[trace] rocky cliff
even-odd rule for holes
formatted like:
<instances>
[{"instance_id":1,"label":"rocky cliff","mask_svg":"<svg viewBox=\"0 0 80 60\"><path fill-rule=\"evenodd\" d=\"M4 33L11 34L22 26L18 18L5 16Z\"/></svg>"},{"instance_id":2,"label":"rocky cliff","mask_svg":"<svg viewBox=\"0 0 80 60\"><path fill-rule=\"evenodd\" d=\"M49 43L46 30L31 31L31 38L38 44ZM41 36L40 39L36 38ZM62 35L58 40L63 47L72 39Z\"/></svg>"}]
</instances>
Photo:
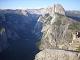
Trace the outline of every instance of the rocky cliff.
<instances>
[{"instance_id":1,"label":"rocky cliff","mask_svg":"<svg viewBox=\"0 0 80 60\"><path fill-rule=\"evenodd\" d=\"M3 49L4 51L9 45L10 47L11 41L16 40L22 40L31 39L31 37L29 37L34 35L33 32L34 26L38 19L41 14L36 12L38 11L34 9L35 10L22 10L18 9L16 10L7 9L3 10L0 10L0 53Z\"/></svg>"},{"instance_id":2,"label":"rocky cliff","mask_svg":"<svg viewBox=\"0 0 80 60\"><path fill-rule=\"evenodd\" d=\"M42 35L41 38L41 42L40 40L37 44L40 50L43 50L43 51L38 54L38 56L36 56L35 60L53 60L51 59L56 60L54 59L59 60L79 60L79 57L77 55L79 54L75 55L74 52L74 51L79 51L79 49L78 49L80 45L80 41L79 43L80 39L80 37L77 38L76 32L78 35L79 33L78 32L80 31L80 27L78 26L80 26L80 22L76 20L65 15L65 12L62 7L61 5L57 5L57 7L55 4L55 10L53 14L53 15L49 13L48 13L43 16L42 16L39 18L37 26L39 30L41 30ZM58 51L62 50L63 50L63 51L59 53L59 52L53 50L50 51L52 51L49 55L50 50L46 50L48 51L45 50L44 49L61 49ZM63 53L64 50L69 50L69 52L66 51ZM75 56L70 58L69 57L70 55ZM60 53L61 55L62 56L59 55ZM57 8L57 12L56 10ZM64 13L62 13L63 11ZM73 52L71 52L72 50Z\"/></svg>"},{"instance_id":3,"label":"rocky cliff","mask_svg":"<svg viewBox=\"0 0 80 60\"><path fill-rule=\"evenodd\" d=\"M74 24L76 23L76 24L80 25L80 22L75 22L75 20L74 20L63 15L62 15L55 13L54 16L50 16L49 13L47 17L46 14L43 18L42 16L39 21L40 21L41 24L42 22L42 28L41 32L43 33L40 44L40 46L39 46L41 50L47 48L58 48L65 49L69 49L70 45L71 44L73 40L73 36L75 32L79 29L79 27L75 27ZM41 26L40 24L38 27ZM74 29L71 28L73 28L74 26ZM76 39L75 41L77 41Z\"/></svg>"},{"instance_id":4,"label":"rocky cliff","mask_svg":"<svg viewBox=\"0 0 80 60\"><path fill-rule=\"evenodd\" d=\"M51 6L50 5L47 9L46 7L46 13L48 13L52 15L55 13L56 13L60 14L65 15L65 11L61 4L56 4Z\"/></svg>"},{"instance_id":5,"label":"rocky cliff","mask_svg":"<svg viewBox=\"0 0 80 60\"><path fill-rule=\"evenodd\" d=\"M0 14L0 52L8 47L7 37L5 27L6 27L4 23L5 21L4 15L2 14Z\"/></svg>"}]
</instances>

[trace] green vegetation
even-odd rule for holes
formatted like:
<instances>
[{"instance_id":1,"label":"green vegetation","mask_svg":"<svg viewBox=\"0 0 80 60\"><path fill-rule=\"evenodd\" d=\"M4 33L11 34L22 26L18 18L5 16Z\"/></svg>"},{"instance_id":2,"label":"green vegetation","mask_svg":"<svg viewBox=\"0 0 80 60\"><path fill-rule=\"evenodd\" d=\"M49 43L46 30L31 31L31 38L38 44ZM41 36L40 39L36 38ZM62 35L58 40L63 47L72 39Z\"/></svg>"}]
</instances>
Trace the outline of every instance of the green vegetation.
<instances>
[{"instance_id":1,"label":"green vegetation","mask_svg":"<svg viewBox=\"0 0 80 60\"><path fill-rule=\"evenodd\" d=\"M73 36L71 32L67 32L66 36L66 40L70 43L72 42Z\"/></svg>"},{"instance_id":2,"label":"green vegetation","mask_svg":"<svg viewBox=\"0 0 80 60\"><path fill-rule=\"evenodd\" d=\"M62 23L62 19L61 21L62 16L56 13L55 14L55 19L56 21L54 23L55 25L60 26Z\"/></svg>"},{"instance_id":3,"label":"green vegetation","mask_svg":"<svg viewBox=\"0 0 80 60\"><path fill-rule=\"evenodd\" d=\"M80 22L75 22L71 24L70 24L68 28L68 29L75 30L80 30Z\"/></svg>"},{"instance_id":4,"label":"green vegetation","mask_svg":"<svg viewBox=\"0 0 80 60\"><path fill-rule=\"evenodd\" d=\"M55 13L56 18L54 19L56 20L54 24L58 26L67 24L68 18L66 16L59 14Z\"/></svg>"},{"instance_id":5,"label":"green vegetation","mask_svg":"<svg viewBox=\"0 0 80 60\"><path fill-rule=\"evenodd\" d=\"M0 33L3 34L1 33L5 32L5 28L1 27L0 28Z\"/></svg>"},{"instance_id":6,"label":"green vegetation","mask_svg":"<svg viewBox=\"0 0 80 60\"><path fill-rule=\"evenodd\" d=\"M61 24L61 20L57 20L54 24L56 24L58 26L62 25Z\"/></svg>"},{"instance_id":7,"label":"green vegetation","mask_svg":"<svg viewBox=\"0 0 80 60\"><path fill-rule=\"evenodd\" d=\"M2 29L0 26L0 31L1 33Z\"/></svg>"},{"instance_id":8,"label":"green vegetation","mask_svg":"<svg viewBox=\"0 0 80 60\"><path fill-rule=\"evenodd\" d=\"M41 40L37 42L36 45L38 48L39 48L41 44Z\"/></svg>"},{"instance_id":9,"label":"green vegetation","mask_svg":"<svg viewBox=\"0 0 80 60\"><path fill-rule=\"evenodd\" d=\"M80 52L80 46L78 47L77 48L76 50Z\"/></svg>"}]
</instances>

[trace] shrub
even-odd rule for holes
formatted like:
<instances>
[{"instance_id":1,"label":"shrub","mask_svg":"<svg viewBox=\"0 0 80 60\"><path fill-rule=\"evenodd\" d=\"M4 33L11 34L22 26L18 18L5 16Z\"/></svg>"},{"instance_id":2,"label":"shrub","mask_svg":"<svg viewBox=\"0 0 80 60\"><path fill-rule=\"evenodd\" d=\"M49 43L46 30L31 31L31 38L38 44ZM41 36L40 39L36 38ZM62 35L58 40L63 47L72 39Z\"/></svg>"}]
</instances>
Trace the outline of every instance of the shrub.
<instances>
[{"instance_id":1,"label":"shrub","mask_svg":"<svg viewBox=\"0 0 80 60\"><path fill-rule=\"evenodd\" d=\"M77 48L76 50L80 52L80 46L78 47Z\"/></svg>"},{"instance_id":2,"label":"shrub","mask_svg":"<svg viewBox=\"0 0 80 60\"><path fill-rule=\"evenodd\" d=\"M80 23L79 22L75 22L75 23L70 24L68 28L68 29L75 30L80 30Z\"/></svg>"}]
</instances>

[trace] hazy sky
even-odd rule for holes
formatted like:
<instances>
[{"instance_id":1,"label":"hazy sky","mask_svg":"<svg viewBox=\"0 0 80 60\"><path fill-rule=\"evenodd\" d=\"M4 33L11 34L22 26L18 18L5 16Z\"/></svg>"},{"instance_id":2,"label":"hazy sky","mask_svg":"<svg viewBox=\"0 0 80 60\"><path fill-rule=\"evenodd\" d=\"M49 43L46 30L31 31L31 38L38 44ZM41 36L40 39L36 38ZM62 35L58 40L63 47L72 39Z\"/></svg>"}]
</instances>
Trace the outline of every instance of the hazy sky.
<instances>
[{"instance_id":1,"label":"hazy sky","mask_svg":"<svg viewBox=\"0 0 80 60\"><path fill-rule=\"evenodd\" d=\"M31 8L29 9L34 8L43 8L51 5L55 3L59 3L63 5L66 10L80 10L80 0L0 0L0 9L13 9L24 8L22 9Z\"/></svg>"}]
</instances>

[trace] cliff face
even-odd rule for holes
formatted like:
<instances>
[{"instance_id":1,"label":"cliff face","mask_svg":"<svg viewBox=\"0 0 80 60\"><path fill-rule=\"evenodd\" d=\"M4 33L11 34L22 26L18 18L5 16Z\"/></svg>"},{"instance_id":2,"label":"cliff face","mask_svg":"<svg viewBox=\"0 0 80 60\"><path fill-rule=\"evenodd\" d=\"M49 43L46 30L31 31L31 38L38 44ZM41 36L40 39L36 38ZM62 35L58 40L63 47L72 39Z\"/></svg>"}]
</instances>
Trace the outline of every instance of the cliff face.
<instances>
[{"instance_id":1,"label":"cliff face","mask_svg":"<svg viewBox=\"0 0 80 60\"><path fill-rule=\"evenodd\" d=\"M60 14L59 14L55 12L53 15L51 15L48 13L43 16L40 17L36 26L36 27L38 31L38 33L36 32L38 34L40 31L40 29L42 34L43 34L40 42L39 43L40 45L39 46L40 50L42 50L46 48L53 48L51 49L56 48L69 50L73 50L75 49L70 49L72 44L73 44L74 36L75 34L76 36L76 31L79 31L80 30L79 25L80 27L80 22L77 21L64 15ZM78 46L76 47L75 51L77 48L78 47L80 46L79 41L78 40L80 39L77 40L76 38L75 41L78 41L78 44L77 42L75 45L77 44Z\"/></svg>"},{"instance_id":2,"label":"cliff face","mask_svg":"<svg viewBox=\"0 0 80 60\"><path fill-rule=\"evenodd\" d=\"M8 47L8 45L6 33L4 28L0 29L3 31L0 31L0 52Z\"/></svg>"},{"instance_id":3,"label":"cliff face","mask_svg":"<svg viewBox=\"0 0 80 60\"><path fill-rule=\"evenodd\" d=\"M31 36L35 35L33 34L33 30L34 26L40 15L39 12L38 14L36 10L32 11L34 10L29 11L31 10L12 10L8 9L10 10L0 10L0 52L8 47L11 43L11 41L16 40L24 40L33 38ZM36 11L36 13L33 12Z\"/></svg>"},{"instance_id":4,"label":"cliff face","mask_svg":"<svg viewBox=\"0 0 80 60\"><path fill-rule=\"evenodd\" d=\"M54 14L54 12L60 14L65 15L65 11L61 4L56 4L54 5L47 7L49 8L44 9L45 14L46 13L50 13L48 14L52 15Z\"/></svg>"},{"instance_id":5,"label":"cliff face","mask_svg":"<svg viewBox=\"0 0 80 60\"><path fill-rule=\"evenodd\" d=\"M36 60L53 60L51 59L56 60L54 59L59 60L57 59L62 60L79 60L79 57L72 52L70 51L79 51L79 49L78 49L80 46L80 37L77 38L76 34L78 30L79 31L80 30L79 25L80 27L80 22L65 15L65 12L64 14L61 12L64 12L63 7L61 11L59 11L59 7L61 10L61 5L59 6L59 5L54 7L56 8L54 14L53 15L49 13L45 14L45 15L40 17L38 21L38 23L42 24L41 25L37 24L38 29L40 30L41 29L42 36L41 37L41 41L40 41L37 43L40 50L43 50L45 51L43 51L38 54L38 57L37 55L35 59ZM61 53L58 52L53 50L50 51L50 52L52 53L48 53L49 51L49 50L46 51L46 50L43 49L57 49L58 49L60 50L58 51L63 50ZM70 52L65 51L63 54L64 49L65 50L67 50ZM69 56L72 55L72 56L70 59ZM60 57L59 53L60 54L62 55ZM39 54L43 54L41 55L39 55ZM56 10L57 8L57 12ZM77 58L75 57L77 56ZM74 57L76 58L73 58Z\"/></svg>"},{"instance_id":6,"label":"cliff face","mask_svg":"<svg viewBox=\"0 0 80 60\"><path fill-rule=\"evenodd\" d=\"M54 6L54 12L60 14L65 15L65 11L61 4L57 4L55 5Z\"/></svg>"},{"instance_id":7,"label":"cliff face","mask_svg":"<svg viewBox=\"0 0 80 60\"><path fill-rule=\"evenodd\" d=\"M6 26L3 24L5 21L4 15L0 14L0 52L8 47L7 37L5 29Z\"/></svg>"}]
</instances>

